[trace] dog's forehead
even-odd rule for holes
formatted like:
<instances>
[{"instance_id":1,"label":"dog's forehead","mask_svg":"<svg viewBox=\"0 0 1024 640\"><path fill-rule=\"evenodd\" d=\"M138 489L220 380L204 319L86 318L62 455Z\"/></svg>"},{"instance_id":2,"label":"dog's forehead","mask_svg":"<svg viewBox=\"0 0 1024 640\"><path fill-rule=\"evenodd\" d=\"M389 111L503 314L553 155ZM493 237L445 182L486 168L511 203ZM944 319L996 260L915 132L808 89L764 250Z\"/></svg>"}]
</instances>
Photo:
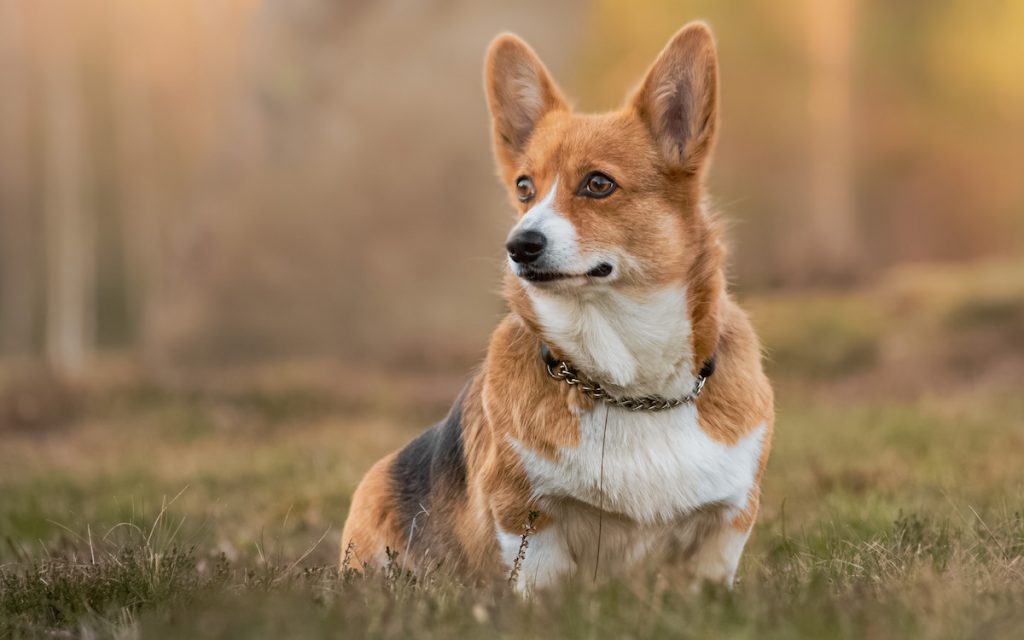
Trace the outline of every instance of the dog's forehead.
<instances>
[{"instance_id":1,"label":"dog's forehead","mask_svg":"<svg viewBox=\"0 0 1024 640\"><path fill-rule=\"evenodd\" d=\"M644 177L657 169L657 152L646 126L629 111L603 114L560 114L545 121L536 131L525 156L525 171L536 178L552 178L561 174L581 174L591 170L617 170L629 175L614 176L621 179Z\"/></svg>"}]
</instances>

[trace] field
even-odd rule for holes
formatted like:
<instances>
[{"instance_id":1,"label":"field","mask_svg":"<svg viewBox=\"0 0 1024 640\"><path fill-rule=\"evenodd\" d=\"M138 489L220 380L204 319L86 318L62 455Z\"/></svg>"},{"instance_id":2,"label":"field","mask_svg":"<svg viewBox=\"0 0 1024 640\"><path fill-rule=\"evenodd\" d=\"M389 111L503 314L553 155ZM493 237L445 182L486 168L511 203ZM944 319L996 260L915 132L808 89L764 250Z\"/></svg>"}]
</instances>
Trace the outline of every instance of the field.
<instances>
[{"instance_id":1,"label":"field","mask_svg":"<svg viewBox=\"0 0 1024 640\"><path fill-rule=\"evenodd\" d=\"M499 583L488 589L466 589L439 573L414 579L395 570L368 576L336 571L340 529L354 485L372 461L442 415L473 362L455 362L441 370L413 363L399 370L348 370L336 364L302 362L258 369L194 373L180 380L146 383L113 357L83 389L65 389L28 367L9 367L0 384L0 637L320 637L344 635L384 638L512 637L633 638L669 637L1023 637L1024 621L1024 264L999 262L965 267L905 268L855 290L740 295L762 333L778 399L776 438L767 476L762 516L748 547L735 591L688 595L674 587L672 567L654 567L637 577L593 585L581 580L524 603Z\"/></svg>"}]
</instances>

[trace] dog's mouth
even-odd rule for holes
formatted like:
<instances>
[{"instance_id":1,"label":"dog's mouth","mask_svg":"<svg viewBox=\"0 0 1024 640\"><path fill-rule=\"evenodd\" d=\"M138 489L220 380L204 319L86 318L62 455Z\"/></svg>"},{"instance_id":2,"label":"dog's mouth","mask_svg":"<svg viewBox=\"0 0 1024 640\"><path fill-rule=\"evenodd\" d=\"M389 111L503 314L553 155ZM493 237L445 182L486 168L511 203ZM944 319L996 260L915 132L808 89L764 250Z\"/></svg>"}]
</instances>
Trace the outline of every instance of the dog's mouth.
<instances>
[{"instance_id":1,"label":"dog's mouth","mask_svg":"<svg viewBox=\"0 0 1024 640\"><path fill-rule=\"evenodd\" d=\"M539 283L578 278L592 278L601 279L610 276L614 270L614 266L609 263L603 262L583 274L577 274L553 271L540 271L526 267L520 269L517 275L525 280L534 283Z\"/></svg>"}]
</instances>

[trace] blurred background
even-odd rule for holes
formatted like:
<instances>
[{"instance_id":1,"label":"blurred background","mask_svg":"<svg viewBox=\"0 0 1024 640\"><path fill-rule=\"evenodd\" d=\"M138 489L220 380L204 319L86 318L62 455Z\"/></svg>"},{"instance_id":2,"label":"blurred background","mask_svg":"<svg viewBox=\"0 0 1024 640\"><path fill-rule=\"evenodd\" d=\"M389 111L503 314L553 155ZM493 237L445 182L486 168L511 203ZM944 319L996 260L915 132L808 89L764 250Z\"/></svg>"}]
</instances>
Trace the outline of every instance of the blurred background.
<instances>
[{"instance_id":1,"label":"blurred background","mask_svg":"<svg viewBox=\"0 0 1024 640\"><path fill-rule=\"evenodd\" d=\"M740 571L750 586L765 572L785 578L782 592L798 623L812 600L792 593L793 574L817 597L825 583L785 558L863 575L850 589L908 609L898 617L969 638L999 601L1019 616L1024 520L1024 8L1022 0L643 0L488 3L457 0L0 0L0 581L43 557L120 568L124 549L192 548L200 574L225 560L245 566L335 564L341 528L355 484L371 463L441 417L485 352L487 337L505 310L499 292L505 236L514 214L495 175L482 82L483 51L497 32L512 30L529 40L582 111L617 107L673 32L690 19L705 18L717 34L722 82L721 127L709 188L730 230L730 280L762 338L779 410L759 523ZM54 603L107 611L61 582L30 578L38 600L44 627L87 631ZM920 561L924 578L879 589L877 566L903 566L883 553L889 540ZM805 636L892 637L891 617L853 608L874 630ZM920 555L927 546L955 549L952 573ZM825 618L848 608L835 588L825 593ZM247 622L266 613L258 598L232 614ZM0 588L0 638L5 616L20 590ZM102 630L124 624L116 606ZM126 603L146 601L131 588Z\"/></svg>"},{"instance_id":2,"label":"blurred background","mask_svg":"<svg viewBox=\"0 0 1024 640\"><path fill-rule=\"evenodd\" d=\"M690 18L709 20L719 39L723 87L722 130L710 184L715 201L731 224L733 281L744 291L855 286L895 265L924 262L958 263L1019 255L1024 236L1024 4L1016 0L883 2L879 0L709 2L693 0L525 2L496 6L468 1L346 0L0 0L0 355L44 362L65 378L85 378L105 359L118 358L158 381L198 368L316 360L354 368L462 366L478 358L503 307L497 293L504 237L512 215L494 175L480 66L487 42L502 29L516 31L534 45L581 110L616 108L670 35Z\"/></svg>"}]
</instances>

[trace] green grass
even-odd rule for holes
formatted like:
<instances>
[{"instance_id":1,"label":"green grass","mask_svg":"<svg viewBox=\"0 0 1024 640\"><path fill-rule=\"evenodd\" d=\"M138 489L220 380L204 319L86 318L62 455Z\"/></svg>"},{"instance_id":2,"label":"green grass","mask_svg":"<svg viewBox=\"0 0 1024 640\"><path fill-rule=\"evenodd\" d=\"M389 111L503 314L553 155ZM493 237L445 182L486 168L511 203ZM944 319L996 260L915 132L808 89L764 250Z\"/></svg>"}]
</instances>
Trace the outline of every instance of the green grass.
<instances>
[{"instance_id":1,"label":"green grass","mask_svg":"<svg viewBox=\"0 0 1024 640\"><path fill-rule=\"evenodd\" d=\"M897 273L868 289L838 293L780 294L747 300L764 339L779 401L776 437L766 480L762 515L744 557L736 590L687 594L673 567L650 567L614 582L565 584L527 602L511 594L502 582L486 588L464 588L439 572L414 578L394 570L366 576L335 570L339 536L351 491L369 464L445 411L444 400L456 393L460 380L387 378L389 386L359 387L355 397L315 376L268 382L260 377L175 390L152 387L118 375L68 398L63 414L0 429L0 637L322 637L344 635L389 638L503 637L638 638L1012 637L1024 630L1024 378L1023 269L1013 264L968 269ZM382 402L397 387L406 404Z\"/></svg>"},{"instance_id":2,"label":"green grass","mask_svg":"<svg viewBox=\"0 0 1024 640\"><path fill-rule=\"evenodd\" d=\"M959 523L906 514L889 523L868 527L857 521L832 520L793 532L778 531L777 523L760 527L757 544L747 559L739 586L731 593L711 589L693 596L675 586L671 568L653 567L641 577L597 585L569 584L525 603L501 584L469 590L438 574L418 578L392 571L366 575L252 557L234 562L209 550L151 539L149 530L127 527L103 540L81 540L77 550L57 558L27 559L0 574L0 632L9 637L33 636L55 629L108 636L132 634L141 637L326 637L343 633L360 637L567 637L572 638L747 637L1003 637L1024 625L1022 558L1024 551L1024 517L1018 511L987 520L973 514Z\"/></svg>"}]
</instances>

